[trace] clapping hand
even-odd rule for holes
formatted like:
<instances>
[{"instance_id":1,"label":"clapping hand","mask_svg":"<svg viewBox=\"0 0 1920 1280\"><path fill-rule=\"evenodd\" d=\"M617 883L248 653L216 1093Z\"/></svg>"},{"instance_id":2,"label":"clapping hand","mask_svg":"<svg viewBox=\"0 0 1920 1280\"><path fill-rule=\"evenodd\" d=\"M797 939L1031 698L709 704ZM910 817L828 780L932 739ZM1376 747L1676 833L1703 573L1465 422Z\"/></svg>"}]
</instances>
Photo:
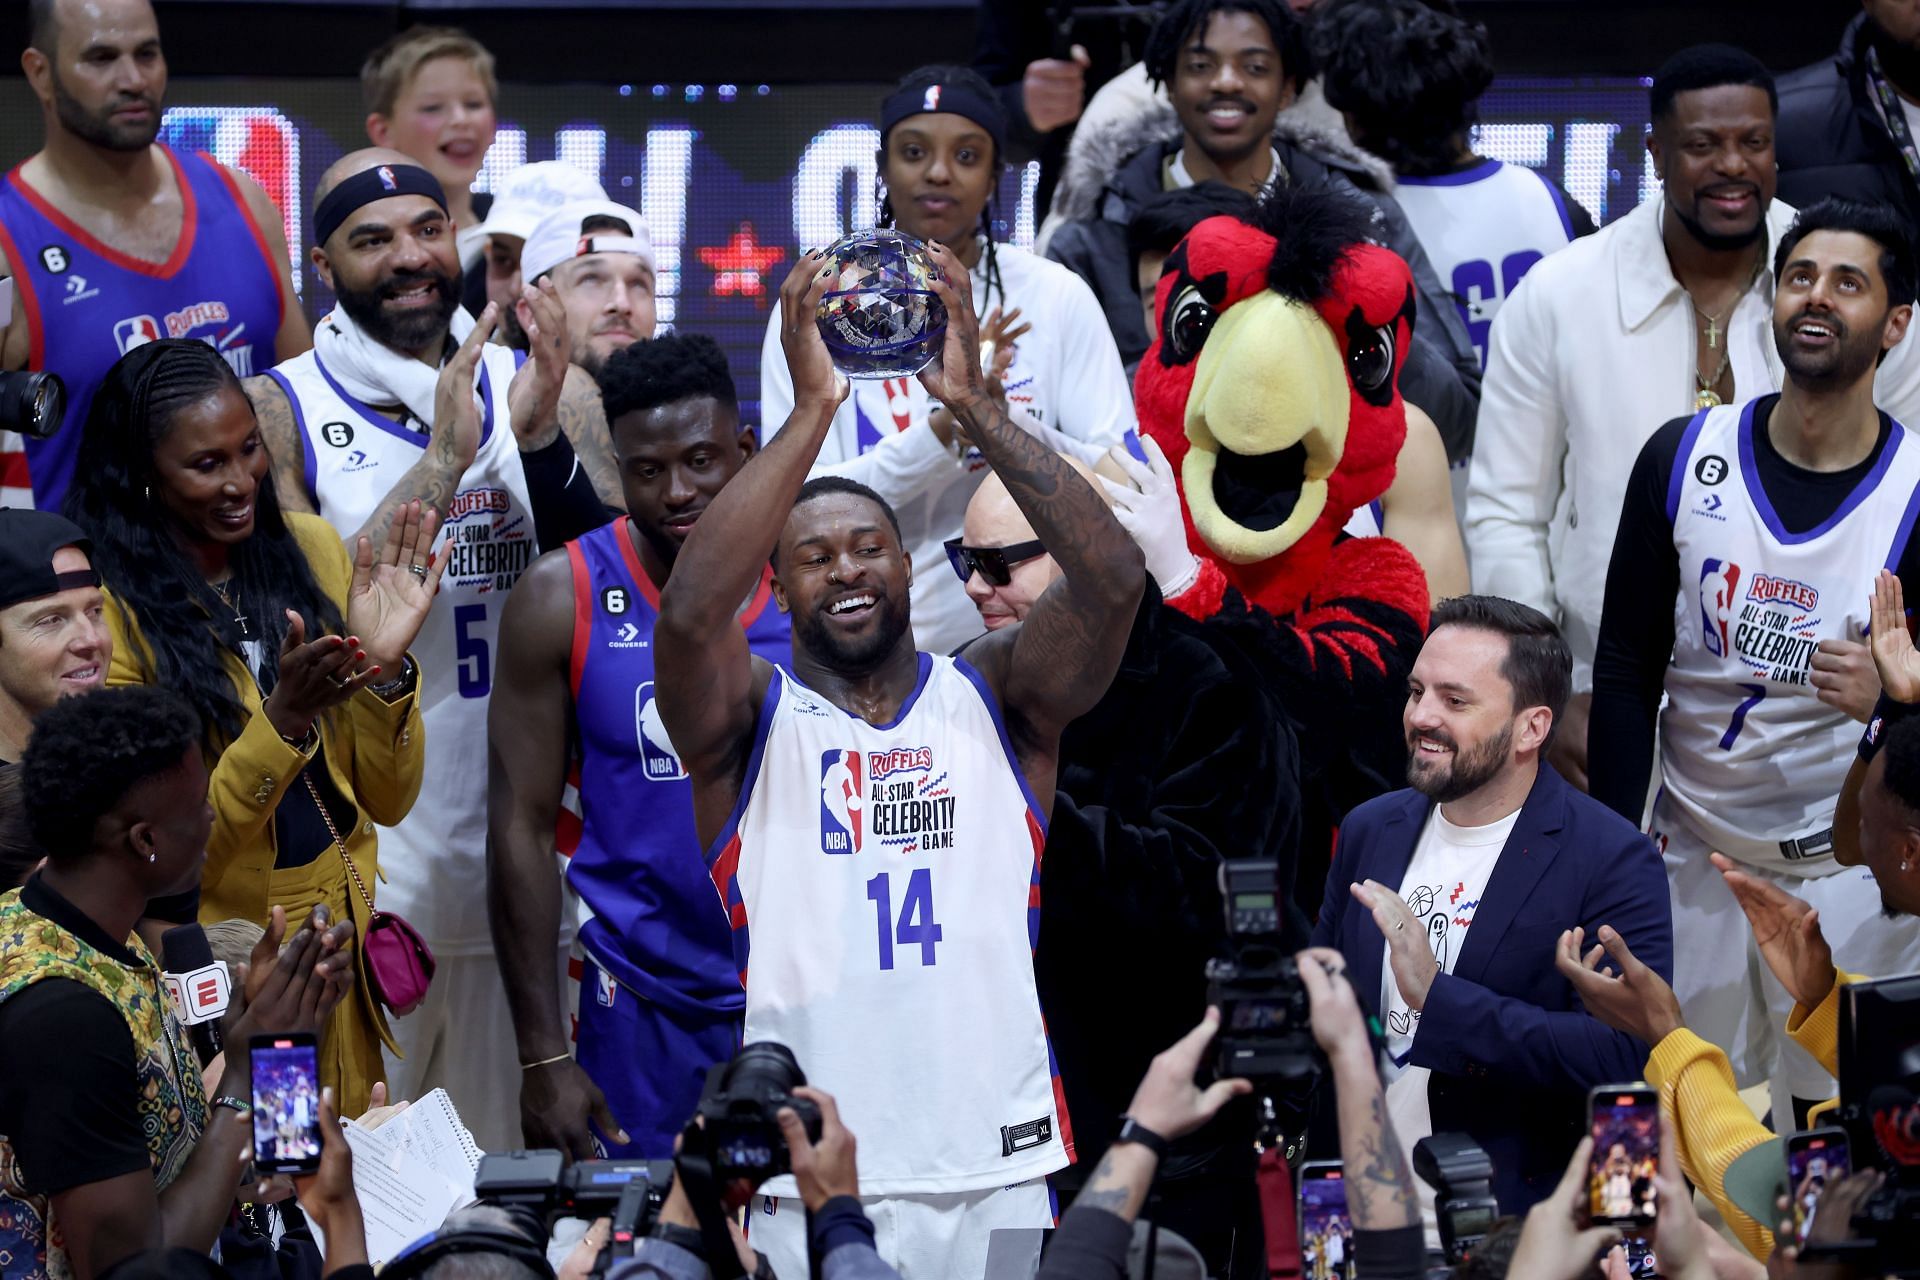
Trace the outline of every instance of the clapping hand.
<instances>
[{"instance_id":1,"label":"clapping hand","mask_svg":"<svg viewBox=\"0 0 1920 1280\"><path fill-rule=\"evenodd\" d=\"M1870 652L1883 690L1892 700L1909 704L1920 702L1920 651L1916 651L1905 613L1901 580L1897 575L1883 568L1876 576L1870 612Z\"/></svg>"},{"instance_id":2,"label":"clapping hand","mask_svg":"<svg viewBox=\"0 0 1920 1280\"><path fill-rule=\"evenodd\" d=\"M301 615L290 609L284 613L289 623L279 653L277 681L261 708L278 734L291 741L306 738L316 717L350 698L358 689L375 678L378 669L367 663L358 636L323 636L310 642L305 640L305 624Z\"/></svg>"},{"instance_id":3,"label":"clapping hand","mask_svg":"<svg viewBox=\"0 0 1920 1280\"><path fill-rule=\"evenodd\" d=\"M1668 982L1633 955L1622 937L1611 927L1602 925L1598 931L1599 943L1582 954L1585 929L1578 927L1561 933L1555 955L1556 968L1571 983L1589 1014L1609 1027L1631 1034L1651 1047L1685 1024L1677 998ZM1599 965L1603 956L1610 956L1619 974L1609 974Z\"/></svg>"},{"instance_id":4,"label":"clapping hand","mask_svg":"<svg viewBox=\"0 0 1920 1280\"><path fill-rule=\"evenodd\" d=\"M1352 896L1369 911L1388 944L1391 971L1401 997L1410 1009L1421 1011L1440 968L1425 927L1397 892L1373 879L1350 885Z\"/></svg>"},{"instance_id":5,"label":"clapping hand","mask_svg":"<svg viewBox=\"0 0 1920 1280\"><path fill-rule=\"evenodd\" d=\"M1721 871L1724 880L1748 918L1760 953L1777 979L1797 1002L1809 1009L1822 1003L1838 978L1830 948L1821 931L1817 910L1769 881L1743 871L1728 857L1717 852L1710 854L1713 865Z\"/></svg>"},{"instance_id":6,"label":"clapping hand","mask_svg":"<svg viewBox=\"0 0 1920 1280\"><path fill-rule=\"evenodd\" d=\"M435 388L434 420L430 427L430 445L436 461L452 469L456 478L471 464L478 451L482 429L482 412L474 391L476 372L485 346L499 323L499 305L489 302L472 329L440 371Z\"/></svg>"},{"instance_id":7,"label":"clapping hand","mask_svg":"<svg viewBox=\"0 0 1920 1280\"><path fill-rule=\"evenodd\" d=\"M558 409L570 360L570 334L565 312L550 275L536 283L523 286L521 296L515 303L516 315L529 341L529 358L520 375L515 377L509 389L508 404L512 429L526 448L534 448L552 442L552 432L558 430Z\"/></svg>"},{"instance_id":8,"label":"clapping hand","mask_svg":"<svg viewBox=\"0 0 1920 1280\"><path fill-rule=\"evenodd\" d=\"M405 654L424 621L451 553L450 544L436 556L430 552L440 525L438 513L414 499L396 510L377 557L369 538L363 535L357 539L353 573L347 599L347 625L359 638L375 673L384 672L390 680L398 674Z\"/></svg>"},{"instance_id":9,"label":"clapping hand","mask_svg":"<svg viewBox=\"0 0 1920 1280\"><path fill-rule=\"evenodd\" d=\"M290 1032L320 1032L331 1012L352 984L350 945L355 926L348 920L330 926L325 906L316 906L283 949L280 944L288 929L285 908L276 904L271 911L268 926L256 944L239 983L223 1036L229 1058L228 1071L239 1079L232 1060L237 1049L241 1054L254 1034Z\"/></svg>"}]
</instances>

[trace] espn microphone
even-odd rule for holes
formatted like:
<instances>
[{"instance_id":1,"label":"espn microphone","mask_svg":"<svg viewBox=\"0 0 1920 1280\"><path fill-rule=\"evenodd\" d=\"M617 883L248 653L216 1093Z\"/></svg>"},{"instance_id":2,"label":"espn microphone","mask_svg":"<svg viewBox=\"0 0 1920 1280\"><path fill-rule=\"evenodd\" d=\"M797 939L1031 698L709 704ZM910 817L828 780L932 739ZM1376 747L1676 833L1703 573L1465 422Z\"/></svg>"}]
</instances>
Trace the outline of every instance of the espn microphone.
<instances>
[{"instance_id":1,"label":"espn microphone","mask_svg":"<svg viewBox=\"0 0 1920 1280\"><path fill-rule=\"evenodd\" d=\"M218 1022L229 1006L230 978L227 966L215 960L203 927L196 922L171 928L161 935L165 984L176 1013L188 1027L189 1035L203 1068L223 1049Z\"/></svg>"}]
</instances>

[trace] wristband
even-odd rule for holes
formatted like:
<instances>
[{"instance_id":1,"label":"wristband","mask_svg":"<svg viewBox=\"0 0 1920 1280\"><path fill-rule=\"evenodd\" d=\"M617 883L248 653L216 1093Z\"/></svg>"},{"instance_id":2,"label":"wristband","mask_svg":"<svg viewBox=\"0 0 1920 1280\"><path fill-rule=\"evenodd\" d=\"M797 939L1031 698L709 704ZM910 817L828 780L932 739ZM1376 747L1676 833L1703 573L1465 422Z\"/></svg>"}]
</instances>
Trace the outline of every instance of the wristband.
<instances>
[{"instance_id":1,"label":"wristband","mask_svg":"<svg viewBox=\"0 0 1920 1280\"><path fill-rule=\"evenodd\" d=\"M210 1100L209 1105L210 1109L223 1107L233 1110L240 1119L245 1120L251 1116L253 1109L250 1103L230 1095L219 1095Z\"/></svg>"},{"instance_id":2,"label":"wristband","mask_svg":"<svg viewBox=\"0 0 1920 1280\"><path fill-rule=\"evenodd\" d=\"M1163 1161L1170 1151L1170 1142L1159 1134L1147 1128L1129 1116L1123 1116L1120 1130L1114 1140L1114 1144L1131 1143L1142 1145Z\"/></svg>"}]
</instances>

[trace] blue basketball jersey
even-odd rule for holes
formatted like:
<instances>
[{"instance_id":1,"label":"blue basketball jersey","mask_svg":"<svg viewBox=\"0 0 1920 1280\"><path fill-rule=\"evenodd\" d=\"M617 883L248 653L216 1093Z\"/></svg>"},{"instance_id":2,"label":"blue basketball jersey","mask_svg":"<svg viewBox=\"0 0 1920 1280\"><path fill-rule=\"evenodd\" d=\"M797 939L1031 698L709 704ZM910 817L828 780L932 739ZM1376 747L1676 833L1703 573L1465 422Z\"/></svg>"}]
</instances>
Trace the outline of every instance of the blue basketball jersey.
<instances>
[{"instance_id":1,"label":"blue basketball jersey","mask_svg":"<svg viewBox=\"0 0 1920 1280\"><path fill-rule=\"evenodd\" d=\"M612 978L650 1000L687 1012L740 1011L745 1000L733 957L728 920L709 877L694 822L689 778L660 721L655 698L653 636L659 597L633 546L630 520L623 518L568 543L574 591L574 621L570 668L580 752L578 769L579 831L566 870L582 903L578 940ZM789 620L772 603L769 570L740 618L752 651L775 665L791 662Z\"/></svg>"},{"instance_id":2,"label":"blue basketball jersey","mask_svg":"<svg viewBox=\"0 0 1920 1280\"><path fill-rule=\"evenodd\" d=\"M63 425L49 440L24 440L36 507L58 510L71 478L81 430L95 390L111 366L131 348L165 337L198 337L219 351L242 378L271 367L284 307L279 268L232 175L204 153L179 153L161 147L174 170L183 206L182 232L169 259L159 264L134 259L97 240L25 183L18 167L0 179L0 244L13 268L18 307L32 331L28 368L57 371L66 385L67 407Z\"/></svg>"}]
</instances>

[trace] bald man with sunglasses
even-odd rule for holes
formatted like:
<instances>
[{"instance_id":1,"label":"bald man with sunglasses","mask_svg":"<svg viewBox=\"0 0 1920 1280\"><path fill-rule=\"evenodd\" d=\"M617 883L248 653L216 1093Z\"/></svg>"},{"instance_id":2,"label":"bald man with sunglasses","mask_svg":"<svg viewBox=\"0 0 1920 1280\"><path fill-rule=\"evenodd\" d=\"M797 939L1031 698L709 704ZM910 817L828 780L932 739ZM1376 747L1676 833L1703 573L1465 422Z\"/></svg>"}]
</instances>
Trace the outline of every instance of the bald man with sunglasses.
<instances>
[{"instance_id":1,"label":"bald man with sunglasses","mask_svg":"<svg viewBox=\"0 0 1920 1280\"><path fill-rule=\"evenodd\" d=\"M1253 679L1207 642L1197 624L1167 605L1150 577L1118 673L1105 697L1061 736L1056 799L1042 868L1041 921L1036 966L1039 991L1074 1127L1078 1162L1051 1178L1064 1208L1113 1140L1136 1085L1156 1053L1199 1020L1206 1008L1204 966L1225 933L1217 875L1223 858L1275 858L1281 866L1279 894L1289 893L1298 839L1298 773L1292 732ZM1175 1146L1156 1184L1156 1223L1177 1231L1203 1251L1212 1275L1258 1274L1264 1255L1253 1169L1251 1109L1243 1100ZM988 476L967 507L962 536L945 543L948 560L989 631L1020 621L1061 571L997 477ZM1100 487L1084 466L1068 457L1068 462Z\"/></svg>"}]
</instances>

